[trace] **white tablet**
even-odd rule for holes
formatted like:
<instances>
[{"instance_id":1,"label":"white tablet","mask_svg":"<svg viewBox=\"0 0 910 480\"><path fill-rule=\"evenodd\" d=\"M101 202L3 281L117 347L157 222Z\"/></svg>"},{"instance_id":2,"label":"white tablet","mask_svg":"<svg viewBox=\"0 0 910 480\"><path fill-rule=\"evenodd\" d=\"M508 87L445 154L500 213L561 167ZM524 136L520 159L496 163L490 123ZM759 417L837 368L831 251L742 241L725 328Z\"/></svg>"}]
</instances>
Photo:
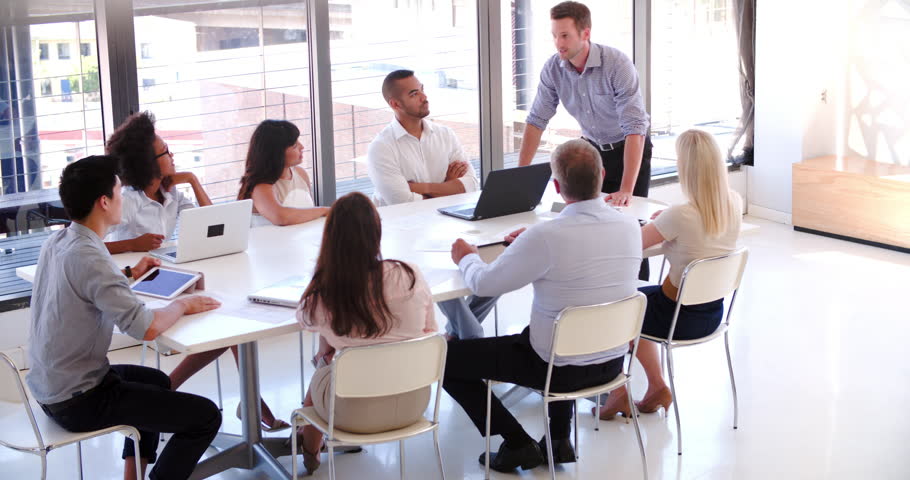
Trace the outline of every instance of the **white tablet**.
<instances>
[{"instance_id":1,"label":"white tablet","mask_svg":"<svg viewBox=\"0 0 910 480\"><path fill-rule=\"evenodd\" d=\"M132 290L139 294L170 300L174 298L185 290L191 286L201 278L201 274L173 270L161 267L157 267L148 271L131 285Z\"/></svg>"}]
</instances>

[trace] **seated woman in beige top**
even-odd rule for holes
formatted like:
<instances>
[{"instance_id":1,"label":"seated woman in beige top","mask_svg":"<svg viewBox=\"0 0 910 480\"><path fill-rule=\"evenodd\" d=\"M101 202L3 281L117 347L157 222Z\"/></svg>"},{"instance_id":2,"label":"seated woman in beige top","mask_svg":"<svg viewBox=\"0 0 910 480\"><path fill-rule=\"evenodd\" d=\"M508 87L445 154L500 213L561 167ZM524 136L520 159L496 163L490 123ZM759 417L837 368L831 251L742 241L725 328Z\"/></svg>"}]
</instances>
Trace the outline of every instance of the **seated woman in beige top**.
<instances>
[{"instance_id":1,"label":"seated woman in beige top","mask_svg":"<svg viewBox=\"0 0 910 480\"><path fill-rule=\"evenodd\" d=\"M381 227L379 215L369 198L355 191L336 200L326 220L320 251L312 281L305 292L297 311L297 319L303 327L320 335L320 349L316 356L318 368L311 381L304 405L314 407L321 417L328 419L330 371L328 365L337 349L411 339L437 332L431 293L425 280L416 267L397 260L383 260L380 253ZM335 428L357 433L374 433L403 427L416 422L426 409L431 393L428 387L398 395L366 399L335 399ZM311 474L319 465L318 453L322 444L322 434L310 425L298 432L305 467Z\"/></svg>"},{"instance_id":2,"label":"seated woman in beige top","mask_svg":"<svg viewBox=\"0 0 910 480\"><path fill-rule=\"evenodd\" d=\"M642 227L643 249L662 242L663 251L670 265L669 273L662 285L645 286L639 289L647 296L647 307L642 330L643 334L664 338L668 335L676 305L678 289L683 271L692 260L726 254L736 249L741 224L742 202L739 194L729 189L727 172L720 149L710 133L694 129L683 132L676 140L679 181L688 202L655 213L651 221ZM653 413L662 407L666 410L672 402L672 395L661 374L658 346L654 342L643 341L639 343L637 356L645 371L648 381L648 388L642 400L637 403L640 413ZM681 306L673 338L678 340L704 337L714 332L722 321L723 311L723 298L700 305ZM601 418L610 419L620 412L628 416L627 392L624 387L611 393L602 411Z\"/></svg>"},{"instance_id":3,"label":"seated woman in beige top","mask_svg":"<svg viewBox=\"0 0 910 480\"><path fill-rule=\"evenodd\" d=\"M238 200L252 199L254 203L253 226L272 224L282 226L304 223L326 215L328 211L328 207L315 207L311 194L310 180L305 170L299 166L303 158L303 146L299 141L300 131L293 123L282 120L265 120L258 125L251 138L245 165L245 172L240 181Z\"/></svg>"}]
</instances>

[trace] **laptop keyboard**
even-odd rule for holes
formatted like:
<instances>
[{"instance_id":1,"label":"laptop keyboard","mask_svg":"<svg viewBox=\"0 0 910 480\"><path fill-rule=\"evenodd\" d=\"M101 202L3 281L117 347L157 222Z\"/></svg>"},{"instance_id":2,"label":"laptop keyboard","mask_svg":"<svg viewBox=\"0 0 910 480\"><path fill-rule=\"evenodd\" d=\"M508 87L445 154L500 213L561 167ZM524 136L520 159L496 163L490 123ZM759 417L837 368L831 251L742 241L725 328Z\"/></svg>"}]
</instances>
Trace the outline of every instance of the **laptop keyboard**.
<instances>
[{"instance_id":1,"label":"laptop keyboard","mask_svg":"<svg viewBox=\"0 0 910 480\"><path fill-rule=\"evenodd\" d=\"M469 208L458 210L457 210L453 213L456 213L462 215L473 215L475 209L472 207L473 208Z\"/></svg>"},{"instance_id":2,"label":"laptop keyboard","mask_svg":"<svg viewBox=\"0 0 910 480\"><path fill-rule=\"evenodd\" d=\"M171 251L173 252L169 252L165 253L165 255L173 258L176 259L177 255L177 252L175 251Z\"/></svg>"}]
</instances>

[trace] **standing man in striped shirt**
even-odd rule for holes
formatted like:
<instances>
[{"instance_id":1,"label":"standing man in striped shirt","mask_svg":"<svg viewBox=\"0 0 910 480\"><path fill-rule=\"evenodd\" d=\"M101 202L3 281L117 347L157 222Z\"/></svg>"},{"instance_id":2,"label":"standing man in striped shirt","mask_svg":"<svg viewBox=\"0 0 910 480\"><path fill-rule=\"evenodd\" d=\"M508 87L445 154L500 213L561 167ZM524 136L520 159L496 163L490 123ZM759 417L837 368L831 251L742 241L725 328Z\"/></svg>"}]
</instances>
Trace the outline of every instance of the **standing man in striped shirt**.
<instances>
[{"instance_id":1,"label":"standing man in striped shirt","mask_svg":"<svg viewBox=\"0 0 910 480\"><path fill-rule=\"evenodd\" d=\"M618 49L590 42L591 20L590 10L583 4L567 0L550 9L552 33L557 52L545 64L541 72L537 95L528 116L519 156L519 166L529 165L538 149L543 131L554 114L560 102L579 123L583 137L599 151L606 174L601 190L614 205L627 206L633 196L647 197L650 180L651 141L648 135L649 120L640 91L638 75L632 61ZM649 269L645 258L638 278L648 280Z\"/></svg>"}]
</instances>

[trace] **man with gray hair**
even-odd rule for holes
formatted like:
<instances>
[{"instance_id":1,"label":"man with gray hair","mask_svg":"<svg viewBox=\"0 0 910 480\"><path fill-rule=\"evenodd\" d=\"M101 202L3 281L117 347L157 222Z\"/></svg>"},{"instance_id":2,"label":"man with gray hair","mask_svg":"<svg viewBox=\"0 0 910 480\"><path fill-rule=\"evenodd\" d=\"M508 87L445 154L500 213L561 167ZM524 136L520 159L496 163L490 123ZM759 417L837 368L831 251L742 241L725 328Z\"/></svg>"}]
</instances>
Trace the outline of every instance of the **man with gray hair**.
<instances>
[{"instance_id":1,"label":"man with gray hair","mask_svg":"<svg viewBox=\"0 0 910 480\"><path fill-rule=\"evenodd\" d=\"M489 379L540 389L544 387L555 319L567 307L600 304L625 298L636 292L638 268L643 255L640 228L635 218L618 212L600 198L604 172L599 152L584 140L576 138L555 149L551 159L555 187L567 205L557 218L511 233L505 240L511 244L493 263L487 264L479 257L477 248L459 238L452 246L452 259L459 267L469 288L477 295L496 296L518 289L530 283L534 285L534 297L529 325L520 334L500 337L449 341L443 388L462 406L481 434L485 431L486 387L484 380ZM546 439L535 442L494 395L491 407L491 434L503 436L504 441L498 453L491 455L491 468L504 473L519 467L528 470L545 462ZM605 383L619 375L627 347L603 353L556 358L550 387L555 391L575 390ZM554 461L558 463L575 462L575 455L570 439L573 401L551 403L549 411Z\"/></svg>"}]
</instances>

